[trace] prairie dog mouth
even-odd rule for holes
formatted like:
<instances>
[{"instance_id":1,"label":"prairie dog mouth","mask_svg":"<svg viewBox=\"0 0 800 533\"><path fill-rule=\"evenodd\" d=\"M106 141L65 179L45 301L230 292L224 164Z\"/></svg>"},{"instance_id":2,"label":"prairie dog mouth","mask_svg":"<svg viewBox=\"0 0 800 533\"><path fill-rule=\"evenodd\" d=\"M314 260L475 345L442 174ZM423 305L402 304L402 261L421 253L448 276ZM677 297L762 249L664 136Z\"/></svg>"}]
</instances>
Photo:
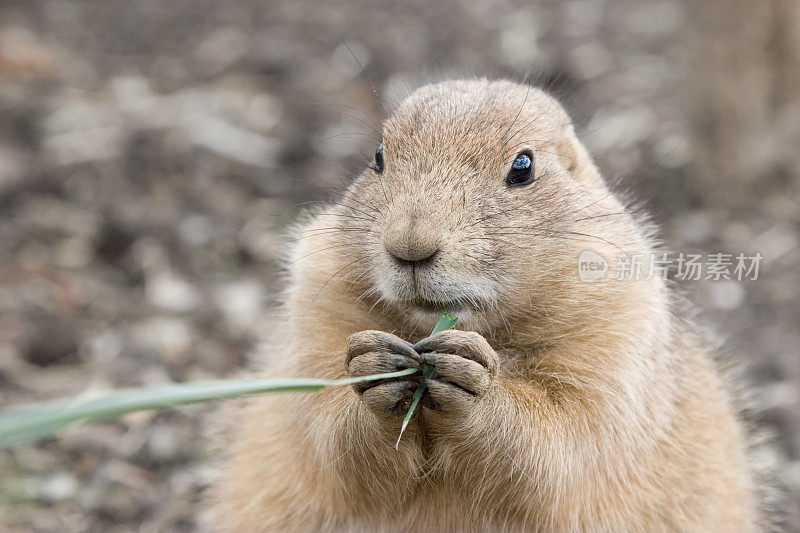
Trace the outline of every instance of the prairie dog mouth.
<instances>
[{"instance_id":1,"label":"prairie dog mouth","mask_svg":"<svg viewBox=\"0 0 800 533\"><path fill-rule=\"evenodd\" d=\"M458 309L464 306L461 303L452 301L445 301L428 298L418 295L407 301L413 306L434 311L443 311L449 309Z\"/></svg>"},{"instance_id":2,"label":"prairie dog mouth","mask_svg":"<svg viewBox=\"0 0 800 533\"><path fill-rule=\"evenodd\" d=\"M404 301L407 305L420 310L438 313L446 311L453 312L458 312L470 310L477 311L481 311L485 309L485 302L472 300L473 299L460 298L452 300L443 300L417 295L412 298Z\"/></svg>"},{"instance_id":3,"label":"prairie dog mouth","mask_svg":"<svg viewBox=\"0 0 800 533\"><path fill-rule=\"evenodd\" d=\"M454 274L449 276L434 279L431 275L421 280L410 279L406 276L375 276L375 288L384 301L392 303L398 310L420 314L440 314L444 311L455 312L474 312L481 313L492 307L497 298L497 293L492 281L484 277L458 276Z\"/></svg>"}]
</instances>

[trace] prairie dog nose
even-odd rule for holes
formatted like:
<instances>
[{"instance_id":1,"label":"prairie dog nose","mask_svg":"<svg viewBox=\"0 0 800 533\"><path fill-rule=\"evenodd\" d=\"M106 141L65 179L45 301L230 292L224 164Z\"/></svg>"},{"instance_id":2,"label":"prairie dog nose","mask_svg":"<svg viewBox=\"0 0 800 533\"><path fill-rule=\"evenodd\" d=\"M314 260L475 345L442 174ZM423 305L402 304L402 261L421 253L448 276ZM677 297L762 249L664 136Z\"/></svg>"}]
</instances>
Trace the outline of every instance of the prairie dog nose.
<instances>
[{"instance_id":1,"label":"prairie dog nose","mask_svg":"<svg viewBox=\"0 0 800 533\"><path fill-rule=\"evenodd\" d=\"M423 220L409 219L390 225L384 236L384 245L389 254L399 261L407 263L419 263L431 259L439 250L439 236L432 224Z\"/></svg>"}]
</instances>

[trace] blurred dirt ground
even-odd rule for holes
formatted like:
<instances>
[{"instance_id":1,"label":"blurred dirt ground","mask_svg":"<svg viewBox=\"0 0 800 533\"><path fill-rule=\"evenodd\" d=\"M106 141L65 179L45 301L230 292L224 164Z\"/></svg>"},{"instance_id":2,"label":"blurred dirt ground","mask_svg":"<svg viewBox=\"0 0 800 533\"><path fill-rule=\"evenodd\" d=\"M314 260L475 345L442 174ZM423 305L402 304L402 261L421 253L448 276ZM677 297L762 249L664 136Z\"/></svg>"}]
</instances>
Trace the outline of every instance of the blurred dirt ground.
<instances>
[{"instance_id":1,"label":"blurred dirt ground","mask_svg":"<svg viewBox=\"0 0 800 533\"><path fill-rule=\"evenodd\" d=\"M662 227L667 249L689 252L763 253L759 280L684 283L681 288L701 309L701 318L728 339L729 350L746 364L762 409L758 424L777 435L772 458L789 493L789 530L798 531L800 491L800 249L800 156L782 147L785 165L743 185L696 178L696 145L689 88L694 75L687 6L680 0L546 1L530 4L489 1L335 2L89 1L0 1L0 405L123 387L239 375L267 338L278 293L283 230L308 203L327 199L375 152L383 101L392 102L420 83L448 75L490 75L522 79L527 72L566 101L606 176L644 201ZM208 528L200 496L214 469L208 407L193 407L172 412L135 414L116 423L69 432L59 440L0 453L0 529L42 531L182 531Z\"/></svg>"}]
</instances>

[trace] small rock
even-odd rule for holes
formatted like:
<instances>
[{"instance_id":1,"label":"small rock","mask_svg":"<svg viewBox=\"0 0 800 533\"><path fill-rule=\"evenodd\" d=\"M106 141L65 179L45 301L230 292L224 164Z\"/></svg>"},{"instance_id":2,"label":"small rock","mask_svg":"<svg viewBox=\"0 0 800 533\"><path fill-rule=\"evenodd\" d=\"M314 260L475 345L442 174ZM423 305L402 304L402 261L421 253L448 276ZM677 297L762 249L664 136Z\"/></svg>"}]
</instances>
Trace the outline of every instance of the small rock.
<instances>
[{"instance_id":1,"label":"small rock","mask_svg":"<svg viewBox=\"0 0 800 533\"><path fill-rule=\"evenodd\" d=\"M25 360L37 366L48 366L58 362L62 362L70 356L76 356L79 345L79 340L77 334L77 329L74 324L62 320L52 319L37 322L38 326L33 333L24 356Z\"/></svg>"},{"instance_id":2,"label":"small rock","mask_svg":"<svg viewBox=\"0 0 800 533\"><path fill-rule=\"evenodd\" d=\"M740 307L745 298L746 292L741 283L733 280L726 280L722 279L717 281L710 281L708 288L712 305L720 309L731 310Z\"/></svg>"},{"instance_id":3,"label":"small rock","mask_svg":"<svg viewBox=\"0 0 800 533\"><path fill-rule=\"evenodd\" d=\"M258 317L262 309L265 297L265 292L263 286L255 280L241 280L220 285L214 291L214 298L217 305L223 313L227 323L233 330L243 331L253 324Z\"/></svg>"},{"instance_id":4,"label":"small rock","mask_svg":"<svg viewBox=\"0 0 800 533\"><path fill-rule=\"evenodd\" d=\"M244 164L262 168L274 168L277 164L277 159L281 144L277 139L265 137L222 118L208 113L198 113L190 118L187 124L188 134L195 145L206 149L221 156Z\"/></svg>"},{"instance_id":5,"label":"small rock","mask_svg":"<svg viewBox=\"0 0 800 533\"><path fill-rule=\"evenodd\" d=\"M23 160L19 153L11 147L6 145L0 144L0 192L5 190L20 182L23 172Z\"/></svg>"},{"instance_id":6,"label":"small rock","mask_svg":"<svg viewBox=\"0 0 800 533\"><path fill-rule=\"evenodd\" d=\"M702 242L709 238L713 230L714 224L714 219L711 213L704 211L693 211L684 213L674 219L674 223L676 232L681 239L688 244L697 244Z\"/></svg>"},{"instance_id":7,"label":"small rock","mask_svg":"<svg viewBox=\"0 0 800 533\"><path fill-rule=\"evenodd\" d=\"M192 310L200 303L200 297L198 292L193 285L184 280L166 272L161 272L148 279L146 286L146 292L147 298L153 305L166 310L176 312L187 312Z\"/></svg>"},{"instance_id":8,"label":"small rock","mask_svg":"<svg viewBox=\"0 0 800 533\"><path fill-rule=\"evenodd\" d=\"M191 214L184 217L178 225L178 236L190 246L202 246L207 244L215 237L215 230L213 222L209 217L197 214Z\"/></svg>"},{"instance_id":9,"label":"small rock","mask_svg":"<svg viewBox=\"0 0 800 533\"><path fill-rule=\"evenodd\" d=\"M532 64L540 54L538 38L538 29L539 19L533 10L527 8L513 12L505 18L500 36L500 40L502 51L502 60L511 67L527 66Z\"/></svg>"},{"instance_id":10,"label":"small rock","mask_svg":"<svg viewBox=\"0 0 800 533\"><path fill-rule=\"evenodd\" d=\"M74 476L64 472L60 472L39 480L35 483L35 493L37 497L43 500L52 502L71 498L77 493L78 483Z\"/></svg>"}]
</instances>

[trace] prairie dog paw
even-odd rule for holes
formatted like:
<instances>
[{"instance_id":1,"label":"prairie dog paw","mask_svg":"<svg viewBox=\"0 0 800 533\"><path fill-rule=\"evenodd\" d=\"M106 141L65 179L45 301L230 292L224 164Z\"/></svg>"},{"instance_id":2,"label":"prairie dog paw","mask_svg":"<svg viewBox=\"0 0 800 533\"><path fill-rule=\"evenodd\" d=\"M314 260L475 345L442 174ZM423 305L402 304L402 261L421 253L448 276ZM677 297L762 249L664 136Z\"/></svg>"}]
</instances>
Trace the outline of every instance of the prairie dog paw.
<instances>
[{"instance_id":1,"label":"prairie dog paw","mask_svg":"<svg viewBox=\"0 0 800 533\"><path fill-rule=\"evenodd\" d=\"M419 368L421 359L410 343L394 335L381 331L367 330L352 335L348 338L346 361L348 373L352 378L371 374L393 372L409 368ZM353 384L354 388L366 406L375 413L403 417L410 406L413 394L419 383L419 378L416 373L409 376Z\"/></svg>"},{"instance_id":2,"label":"prairie dog paw","mask_svg":"<svg viewBox=\"0 0 800 533\"><path fill-rule=\"evenodd\" d=\"M426 379L427 389L421 403L430 409L445 413L466 412L481 398L485 395L497 374L499 363L499 359L496 353L482 336L476 332L456 330L446 330L426 338L413 347L420 354L421 361L434 369L434 377Z\"/></svg>"}]
</instances>

